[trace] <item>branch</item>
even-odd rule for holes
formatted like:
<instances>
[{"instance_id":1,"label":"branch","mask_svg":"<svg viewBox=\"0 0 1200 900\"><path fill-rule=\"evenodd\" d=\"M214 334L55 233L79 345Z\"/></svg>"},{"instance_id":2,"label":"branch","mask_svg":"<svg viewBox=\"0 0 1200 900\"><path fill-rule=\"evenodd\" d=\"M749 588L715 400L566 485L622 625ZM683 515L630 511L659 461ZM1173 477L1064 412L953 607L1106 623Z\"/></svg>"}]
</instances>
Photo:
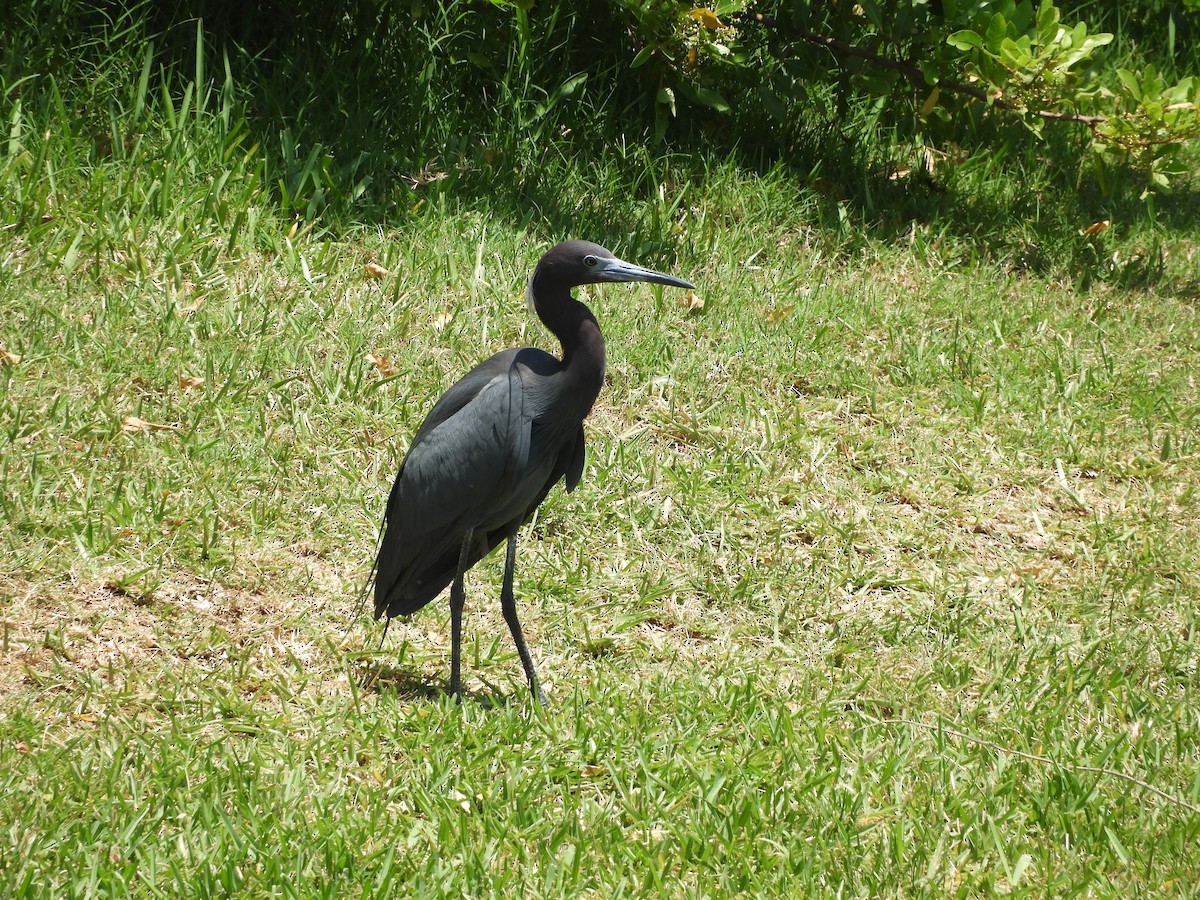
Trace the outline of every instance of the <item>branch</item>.
<instances>
[{"instance_id":1,"label":"branch","mask_svg":"<svg viewBox=\"0 0 1200 900\"><path fill-rule=\"evenodd\" d=\"M822 35L800 28L786 28L771 16L761 13L750 13L749 18L778 32L789 32L803 41L829 50L836 55L862 59L880 67L900 73L916 86L925 87L925 74L917 67L910 63L881 56L869 50L852 45L837 38ZM1024 107L989 93L978 85L948 80L939 80L936 85L942 90L967 96L987 102L999 109L1014 111L1025 111ZM1034 109L1033 114L1046 121L1070 122L1082 124L1094 131L1109 120L1104 116L1093 116Z\"/></svg>"}]
</instances>

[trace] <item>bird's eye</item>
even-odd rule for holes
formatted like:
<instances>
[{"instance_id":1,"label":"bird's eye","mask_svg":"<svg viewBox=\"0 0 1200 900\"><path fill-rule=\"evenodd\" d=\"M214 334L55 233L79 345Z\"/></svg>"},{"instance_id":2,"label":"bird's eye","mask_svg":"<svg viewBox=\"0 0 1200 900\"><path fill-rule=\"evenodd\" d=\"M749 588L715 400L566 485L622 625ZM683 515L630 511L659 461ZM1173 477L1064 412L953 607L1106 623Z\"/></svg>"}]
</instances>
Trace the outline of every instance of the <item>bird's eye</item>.
<instances>
[{"instance_id":1,"label":"bird's eye","mask_svg":"<svg viewBox=\"0 0 1200 900\"><path fill-rule=\"evenodd\" d=\"M588 267L594 267L597 263L597 258L593 255L586 255L583 259L584 264Z\"/></svg>"}]
</instances>

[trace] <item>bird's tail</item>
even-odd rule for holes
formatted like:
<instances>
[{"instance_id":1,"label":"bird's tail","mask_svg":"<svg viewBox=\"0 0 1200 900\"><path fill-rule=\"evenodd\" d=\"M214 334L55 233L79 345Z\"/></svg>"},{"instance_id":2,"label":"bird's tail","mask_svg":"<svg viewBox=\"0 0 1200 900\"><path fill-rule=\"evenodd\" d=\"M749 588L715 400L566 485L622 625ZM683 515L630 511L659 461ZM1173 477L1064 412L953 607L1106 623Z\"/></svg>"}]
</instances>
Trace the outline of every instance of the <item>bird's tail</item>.
<instances>
[{"instance_id":1,"label":"bird's tail","mask_svg":"<svg viewBox=\"0 0 1200 900\"><path fill-rule=\"evenodd\" d=\"M360 619L365 607L366 599L370 590L374 583L377 575L379 562L379 553L383 540L386 527L386 516L380 525L376 548L375 558L368 576L359 591L355 602L354 611L345 633L347 633L354 622Z\"/></svg>"}]
</instances>

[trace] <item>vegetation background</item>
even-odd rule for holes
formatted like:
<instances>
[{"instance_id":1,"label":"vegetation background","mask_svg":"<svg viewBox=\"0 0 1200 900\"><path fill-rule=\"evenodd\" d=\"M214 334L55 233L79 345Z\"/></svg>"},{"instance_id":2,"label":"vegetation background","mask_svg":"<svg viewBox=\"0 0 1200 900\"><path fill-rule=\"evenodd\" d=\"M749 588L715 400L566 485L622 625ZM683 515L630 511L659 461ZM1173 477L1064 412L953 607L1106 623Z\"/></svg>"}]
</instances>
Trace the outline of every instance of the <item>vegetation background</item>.
<instances>
[{"instance_id":1,"label":"vegetation background","mask_svg":"<svg viewBox=\"0 0 1200 900\"><path fill-rule=\"evenodd\" d=\"M1197 153L1188 131L1200 56L1194 4L850 4L504 3L168 4L14 0L0 14L0 472L0 833L0 891L7 896L729 895L1195 894L1200 883L1200 636L1197 629L1200 358ZM392 628L386 641L353 611L395 465L433 398L478 358L508 345L550 342L523 309L524 278L547 245L574 235L698 283L686 300L645 286L587 293L610 342L609 381L588 427L591 453L580 490L554 496L527 530L518 571L518 600L551 707L532 708L496 602L498 560L481 565L468 582L468 702L458 709L444 697L448 633L441 603ZM938 59L930 78L985 79L946 48L984 14L1010 24L1046 10L1112 36L1042 96L1005 111L794 37L821 33L884 60ZM1116 153L1086 123L1038 120L1038 104L1062 99L1068 116L1129 113L1164 125L1163 141Z\"/></svg>"}]
</instances>

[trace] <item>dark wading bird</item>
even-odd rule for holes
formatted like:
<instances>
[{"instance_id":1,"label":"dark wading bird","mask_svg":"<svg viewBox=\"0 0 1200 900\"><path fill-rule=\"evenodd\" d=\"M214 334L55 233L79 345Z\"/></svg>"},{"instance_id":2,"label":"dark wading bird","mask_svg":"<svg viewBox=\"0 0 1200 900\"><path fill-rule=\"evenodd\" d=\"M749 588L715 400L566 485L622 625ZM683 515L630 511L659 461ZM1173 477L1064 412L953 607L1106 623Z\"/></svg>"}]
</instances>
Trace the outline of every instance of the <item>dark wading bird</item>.
<instances>
[{"instance_id":1,"label":"dark wading bird","mask_svg":"<svg viewBox=\"0 0 1200 900\"><path fill-rule=\"evenodd\" d=\"M389 497L376 566L374 617L406 616L422 608L453 582L450 597L452 638L450 692L461 701L460 652L465 573L504 540L508 541L500 604L535 699L545 702L517 615L513 591L517 532L561 479L569 493L580 481L584 464L584 423L603 384L606 345L593 312L570 294L573 287L592 283L644 281L692 289L687 281L624 262L593 242L568 241L551 248L539 261L527 286L528 303L562 345L562 360L534 347L503 350L475 367L440 398L418 430L399 471Z\"/></svg>"}]
</instances>

